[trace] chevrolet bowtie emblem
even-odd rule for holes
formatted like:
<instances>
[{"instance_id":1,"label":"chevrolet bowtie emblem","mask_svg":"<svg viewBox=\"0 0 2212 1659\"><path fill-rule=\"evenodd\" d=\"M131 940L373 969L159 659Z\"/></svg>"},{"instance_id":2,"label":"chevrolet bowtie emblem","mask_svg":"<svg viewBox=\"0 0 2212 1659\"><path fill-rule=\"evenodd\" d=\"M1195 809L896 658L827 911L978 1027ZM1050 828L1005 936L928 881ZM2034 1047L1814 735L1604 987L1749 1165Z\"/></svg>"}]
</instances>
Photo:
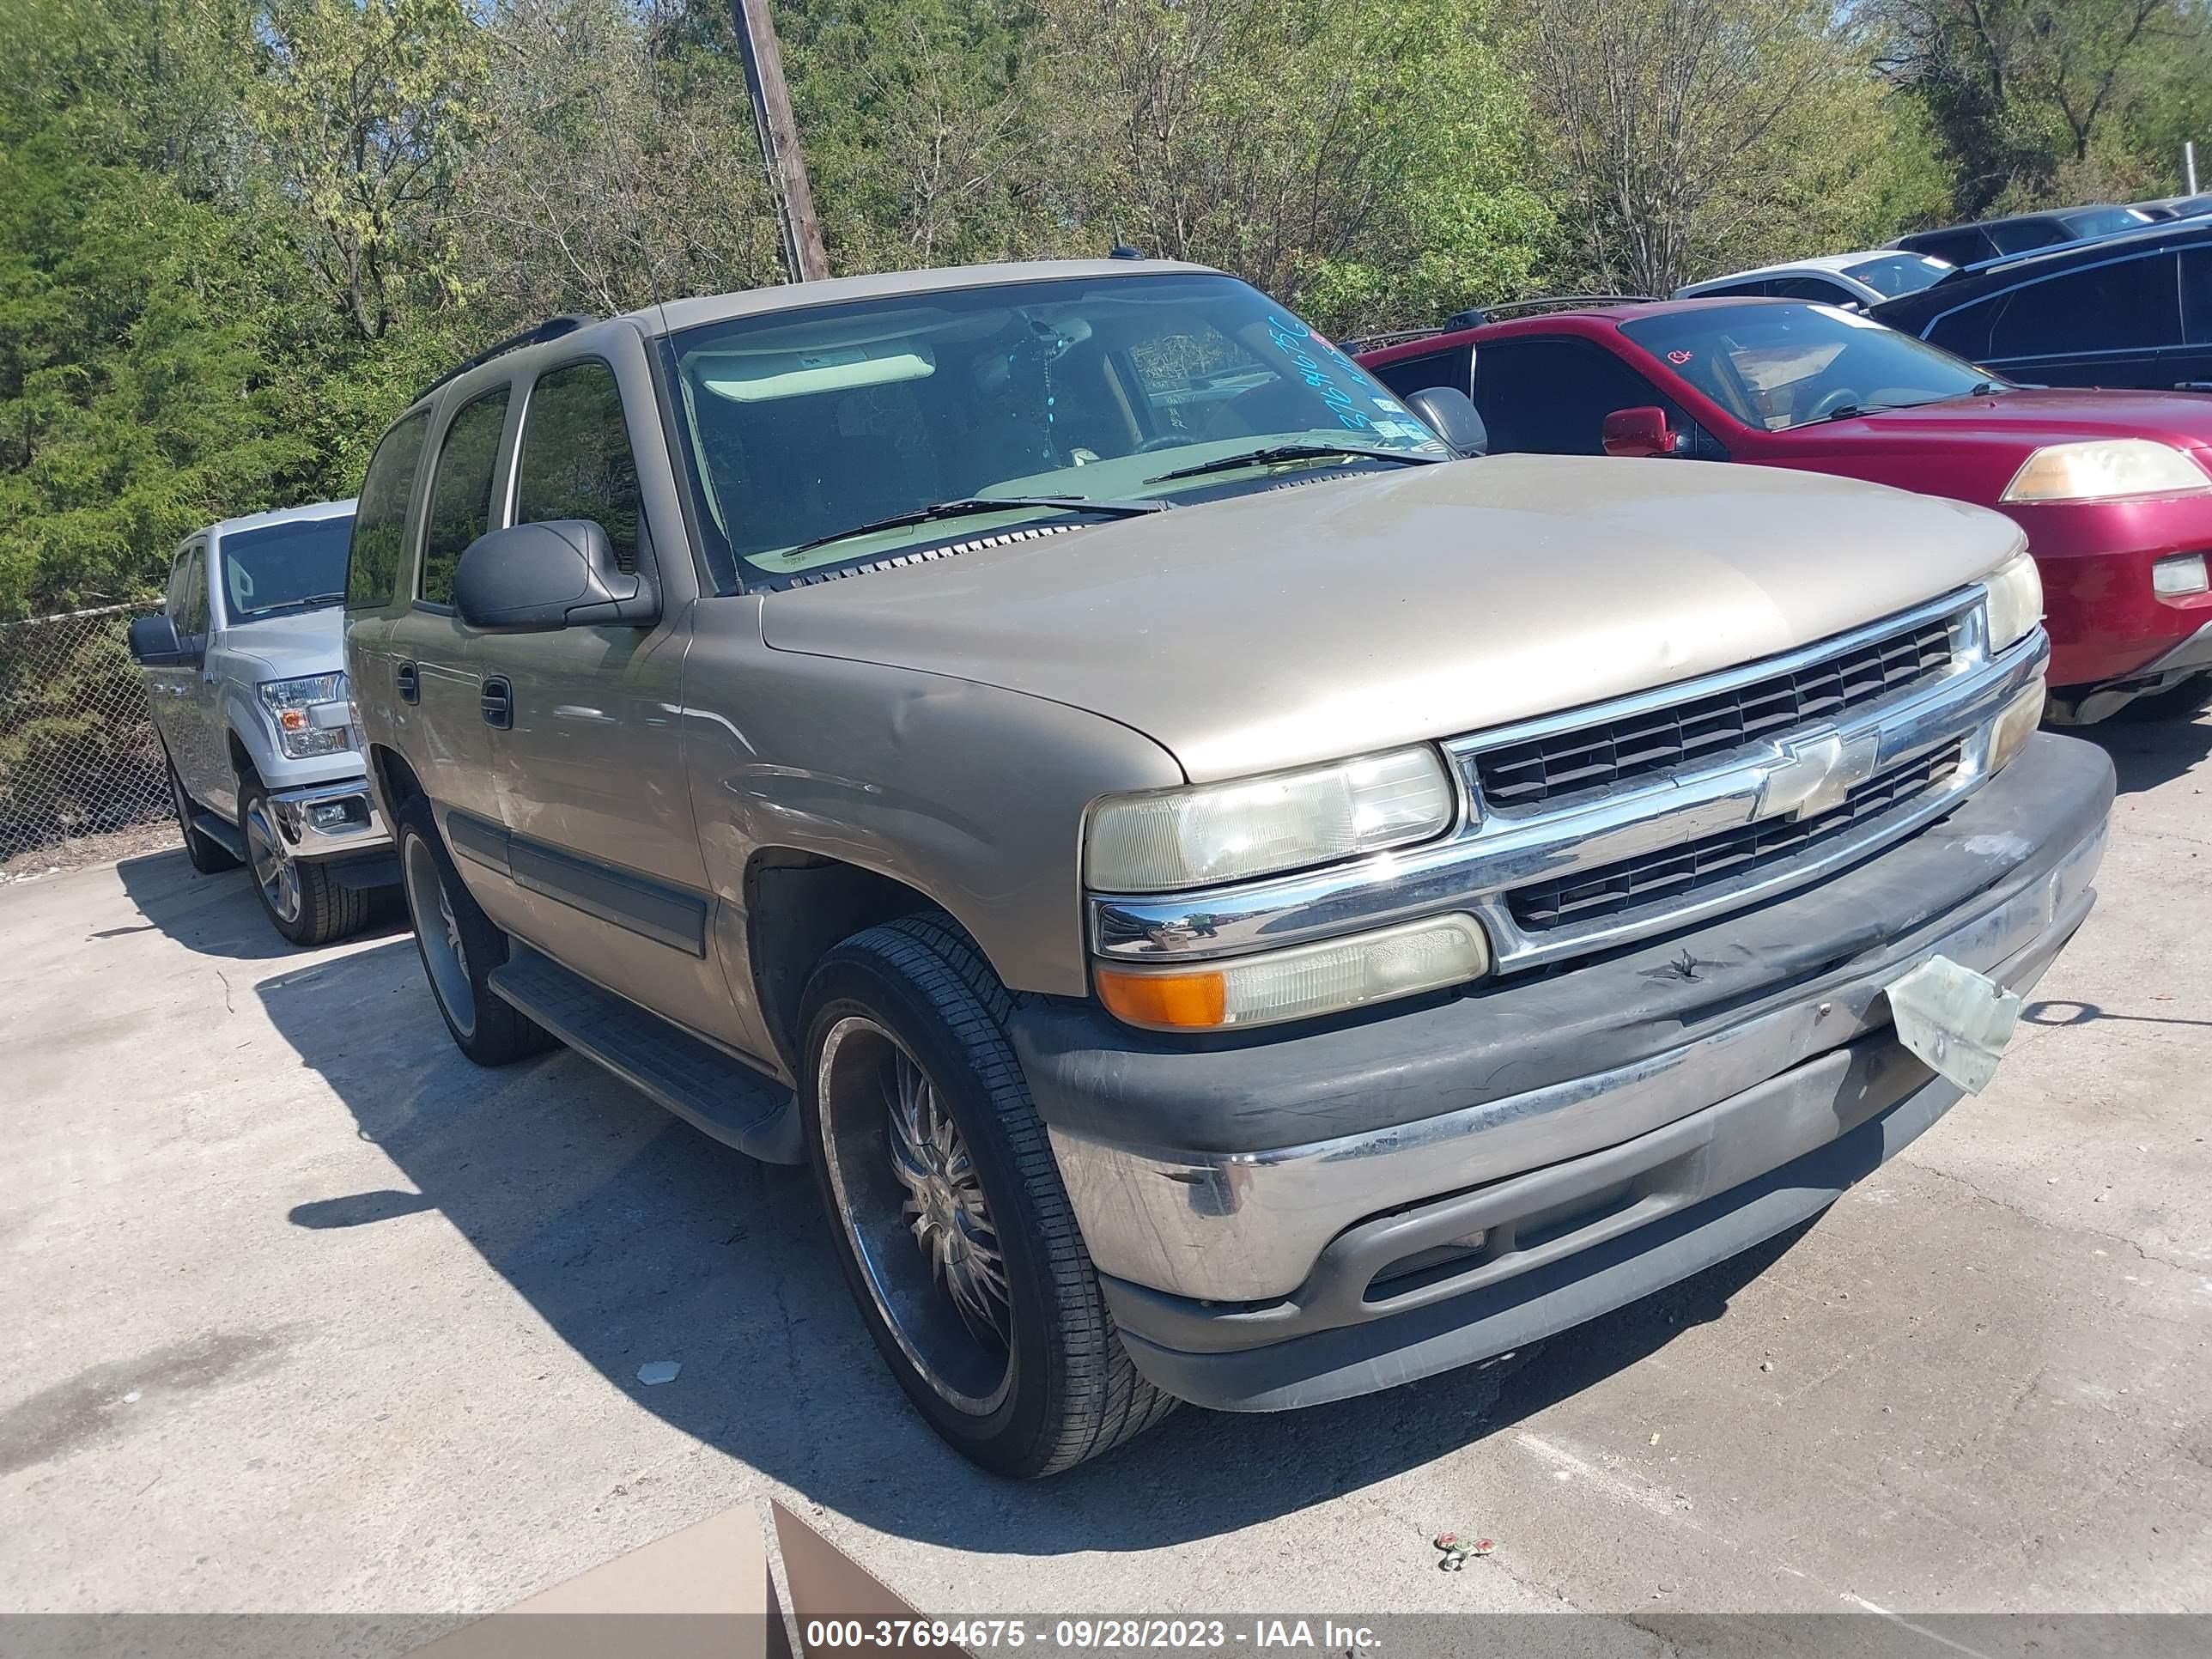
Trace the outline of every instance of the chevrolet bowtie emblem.
<instances>
[{"instance_id":1,"label":"chevrolet bowtie emblem","mask_svg":"<svg viewBox=\"0 0 2212 1659\"><path fill-rule=\"evenodd\" d=\"M1759 817L1786 816L1801 819L1842 805L1851 790L1872 776L1879 762L1880 733L1869 732L1847 739L1832 729L1798 735L1778 742L1779 756L1771 765L1760 792Z\"/></svg>"}]
</instances>

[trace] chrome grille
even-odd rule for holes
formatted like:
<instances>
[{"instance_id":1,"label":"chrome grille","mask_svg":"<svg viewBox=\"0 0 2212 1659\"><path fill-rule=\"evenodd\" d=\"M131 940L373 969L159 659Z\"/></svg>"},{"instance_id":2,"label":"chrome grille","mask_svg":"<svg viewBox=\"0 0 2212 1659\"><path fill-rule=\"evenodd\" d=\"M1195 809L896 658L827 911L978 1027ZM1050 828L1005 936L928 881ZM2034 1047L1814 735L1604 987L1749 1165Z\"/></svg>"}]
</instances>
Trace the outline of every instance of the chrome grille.
<instances>
[{"instance_id":1,"label":"chrome grille","mask_svg":"<svg viewBox=\"0 0 2212 1659\"><path fill-rule=\"evenodd\" d=\"M1929 678L1951 665L1954 621L1947 617L1921 622L1791 671L1666 707L1619 717L1477 752L1474 766L1486 805L1506 811L1535 806L1558 797L1610 786L1735 749L1790 728L1833 717Z\"/></svg>"},{"instance_id":2,"label":"chrome grille","mask_svg":"<svg viewBox=\"0 0 2212 1659\"><path fill-rule=\"evenodd\" d=\"M1841 805L1805 819L1773 819L1742 825L1679 847L1565 878L1516 889L1507 896L1514 921L1532 933L1664 902L1790 859L1919 796L1954 776L1961 763L1962 744L1953 742L1869 780L1849 794Z\"/></svg>"}]
</instances>

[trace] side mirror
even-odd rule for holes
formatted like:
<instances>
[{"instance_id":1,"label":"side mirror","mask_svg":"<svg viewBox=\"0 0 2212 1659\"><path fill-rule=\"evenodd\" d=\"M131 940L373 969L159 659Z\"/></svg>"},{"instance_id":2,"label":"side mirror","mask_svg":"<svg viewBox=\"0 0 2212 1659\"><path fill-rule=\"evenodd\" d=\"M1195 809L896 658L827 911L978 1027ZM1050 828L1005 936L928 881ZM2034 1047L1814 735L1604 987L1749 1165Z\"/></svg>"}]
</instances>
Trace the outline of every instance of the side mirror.
<instances>
[{"instance_id":1,"label":"side mirror","mask_svg":"<svg viewBox=\"0 0 2212 1659\"><path fill-rule=\"evenodd\" d=\"M1487 428L1468 394L1450 386L1421 389L1406 395L1403 401L1443 442L1463 456L1482 455L1487 452Z\"/></svg>"},{"instance_id":2,"label":"side mirror","mask_svg":"<svg viewBox=\"0 0 2212 1659\"><path fill-rule=\"evenodd\" d=\"M1613 411L1604 417L1601 428L1601 447L1607 455L1620 458L1636 458L1671 454L1674 442L1664 410L1656 406L1641 406Z\"/></svg>"},{"instance_id":3,"label":"side mirror","mask_svg":"<svg viewBox=\"0 0 2212 1659\"><path fill-rule=\"evenodd\" d=\"M173 666L182 665L188 658L171 618L163 611L134 619L128 629L128 648L135 661L144 666Z\"/></svg>"},{"instance_id":4,"label":"side mirror","mask_svg":"<svg viewBox=\"0 0 2212 1659\"><path fill-rule=\"evenodd\" d=\"M604 526L592 520L570 520L516 525L481 536L463 552L455 574L454 606L465 625L489 631L546 630L592 624L644 625L659 619L659 598L638 574L620 571Z\"/></svg>"}]
</instances>

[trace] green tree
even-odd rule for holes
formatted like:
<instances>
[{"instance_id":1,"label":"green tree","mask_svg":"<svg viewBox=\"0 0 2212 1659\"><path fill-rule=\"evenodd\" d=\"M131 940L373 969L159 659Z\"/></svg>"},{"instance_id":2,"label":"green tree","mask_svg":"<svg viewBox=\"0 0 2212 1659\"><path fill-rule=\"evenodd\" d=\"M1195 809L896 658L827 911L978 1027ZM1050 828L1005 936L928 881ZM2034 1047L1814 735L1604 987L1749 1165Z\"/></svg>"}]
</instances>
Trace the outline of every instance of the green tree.
<instances>
[{"instance_id":1,"label":"green tree","mask_svg":"<svg viewBox=\"0 0 2212 1659\"><path fill-rule=\"evenodd\" d=\"M1995 206L2027 206L2083 199L2078 192L2127 193L2155 168L2137 133L2157 126L2155 106L2164 100L2185 100L2200 110L2209 19L2201 0L1869 0L1866 21L1881 33L1884 70L1923 100L1953 167L1955 211L1971 216ZM2192 63L2200 74L2194 81L2172 74L2179 63Z\"/></svg>"},{"instance_id":2,"label":"green tree","mask_svg":"<svg viewBox=\"0 0 2212 1659\"><path fill-rule=\"evenodd\" d=\"M265 166L296 218L300 248L307 267L363 339L380 339L410 302L453 296L461 283L445 217L459 166L483 131L489 59L485 37L465 0L268 0L258 20L260 64L248 106Z\"/></svg>"},{"instance_id":3,"label":"green tree","mask_svg":"<svg viewBox=\"0 0 2212 1659\"><path fill-rule=\"evenodd\" d=\"M190 201L161 175L78 159L70 136L52 131L0 149L0 615L128 598L153 583L176 539L200 522L271 505L314 465L310 447L273 419L273 378L261 352L234 226L209 204Z\"/></svg>"},{"instance_id":4,"label":"green tree","mask_svg":"<svg viewBox=\"0 0 2212 1659\"><path fill-rule=\"evenodd\" d=\"M1444 296L1512 290L1531 270L1547 220L1516 167L1524 154L1516 99L1482 36L1483 12L1470 0L1290 0L1279 7L1211 0L1042 0L1047 40L1039 93L1056 117L1050 155L1062 222L1083 229L1093 251L1117 235L1164 256L1194 259L1232 270L1337 331L1390 319L1404 305L1429 310Z\"/></svg>"}]
</instances>

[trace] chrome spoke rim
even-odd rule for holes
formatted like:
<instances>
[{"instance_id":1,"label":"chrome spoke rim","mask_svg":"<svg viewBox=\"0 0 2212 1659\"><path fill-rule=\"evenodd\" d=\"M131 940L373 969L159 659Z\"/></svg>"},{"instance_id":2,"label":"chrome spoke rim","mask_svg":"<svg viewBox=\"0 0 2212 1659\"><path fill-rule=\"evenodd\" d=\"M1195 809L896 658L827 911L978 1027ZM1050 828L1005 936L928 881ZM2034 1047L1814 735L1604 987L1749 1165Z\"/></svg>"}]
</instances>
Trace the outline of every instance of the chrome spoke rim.
<instances>
[{"instance_id":1,"label":"chrome spoke rim","mask_svg":"<svg viewBox=\"0 0 2212 1659\"><path fill-rule=\"evenodd\" d=\"M908 1190L904 1206L909 1229L939 1284L970 1328L1006 1341L1011 1324L1002 1252L973 1163L952 1120L944 1112L927 1077L902 1050L892 1057L894 1085L889 1106L890 1155L894 1173Z\"/></svg>"},{"instance_id":2,"label":"chrome spoke rim","mask_svg":"<svg viewBox=\"0 0 2212 1659\"><path fill-rule=\"evenodd\" d=\"M898 1039L876 1020L858 1013L836 1020L824 1040L816 1082L820 1130L838 1220L860 1266L870 1298L913 1369L936 1394L965 1413L984 1416L1000 1407L1012 1388L1014 1322L1006 1261L975 1160L933 1079Z\"/></svg>"},{"instance_id":3,"label":"chrome spoke rim","mask_svg":"<svg viewBox=\"0 0 2212 1659\"><path fill-rule=\"evenodd\" d=\"M296 867L270 816L265 799L255 799L246 812L246 830L252 867L263 895L271 911L285 922L295 921L301 911L301 889Z\"/></svg>"}]
</instances>

